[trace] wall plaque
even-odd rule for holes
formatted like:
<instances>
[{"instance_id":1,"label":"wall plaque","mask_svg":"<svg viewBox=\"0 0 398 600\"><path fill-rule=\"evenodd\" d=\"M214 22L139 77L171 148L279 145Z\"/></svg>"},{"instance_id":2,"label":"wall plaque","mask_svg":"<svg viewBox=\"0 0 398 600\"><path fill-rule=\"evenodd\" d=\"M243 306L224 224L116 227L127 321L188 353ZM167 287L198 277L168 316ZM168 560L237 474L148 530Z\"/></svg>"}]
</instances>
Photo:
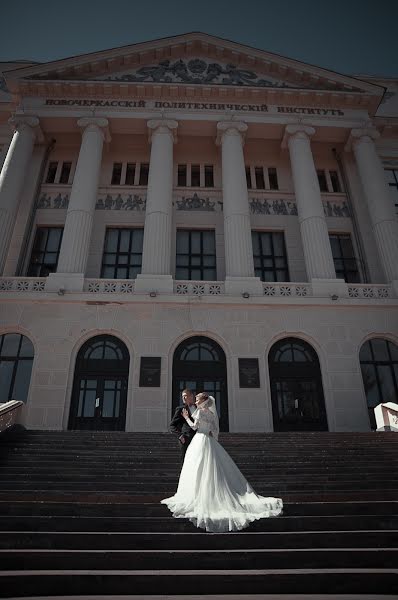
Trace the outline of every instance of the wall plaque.
<instances>
[{"instance_id":1,"label":"wall plaque","mask_svg":"<svg viewBox=\"0 0 398 600\"><path fill-rule=\"evenodd\" d=\"M242 388L259 388L260 386L259 367L258 358L238 358L239 366L239 386Z\"/></svg>"},{"instance_id":2,"label":"wall plaque","mask_svg":"<svg viewBox=\"0 0 398 600\"><path fill-rule=\"evenodd\" d=\"M141 357L140 370L139 387L160 387L161 371L161 357Z\"/></svg>"}]
</instances>

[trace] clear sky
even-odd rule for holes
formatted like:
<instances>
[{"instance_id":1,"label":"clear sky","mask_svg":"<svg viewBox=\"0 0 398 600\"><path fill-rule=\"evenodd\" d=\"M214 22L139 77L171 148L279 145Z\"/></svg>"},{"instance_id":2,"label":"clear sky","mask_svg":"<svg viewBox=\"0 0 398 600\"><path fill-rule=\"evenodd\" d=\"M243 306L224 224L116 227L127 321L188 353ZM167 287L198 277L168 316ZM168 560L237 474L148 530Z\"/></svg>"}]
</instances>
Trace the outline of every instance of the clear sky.
<instances>
[{"instance_id":1,"label":"clear sky","mask_svg":"<svg viewBox=\"0 0 398 600\"><path fill-rule=\"evenodd\" d=\"M9 0L0 10L0 61L22 59L43 62L193 31L201 31L343 73L394 76L398 76L398 0L142 0Z\"/></svg>"}]
</instances>

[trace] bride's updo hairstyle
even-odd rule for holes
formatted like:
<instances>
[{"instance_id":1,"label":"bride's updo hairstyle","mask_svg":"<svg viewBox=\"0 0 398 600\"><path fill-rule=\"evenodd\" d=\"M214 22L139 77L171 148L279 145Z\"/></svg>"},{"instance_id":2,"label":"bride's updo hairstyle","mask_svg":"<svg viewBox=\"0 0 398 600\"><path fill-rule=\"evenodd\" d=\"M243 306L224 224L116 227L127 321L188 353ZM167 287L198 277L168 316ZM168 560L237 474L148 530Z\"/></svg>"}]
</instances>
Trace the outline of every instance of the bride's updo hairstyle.
<instances>
[{"instance_id":1,"label":"bride's updo hairstyle","mask_svg":"<svg viewBox=\"0 0 398 600\"><path fill-rule=\"evenodd\" d=\"M201 403L206 401L210 398L209 397L208 393L204 392L202 392L198 394L197 397L200 402Z\"/></svg>"}]
</instances>

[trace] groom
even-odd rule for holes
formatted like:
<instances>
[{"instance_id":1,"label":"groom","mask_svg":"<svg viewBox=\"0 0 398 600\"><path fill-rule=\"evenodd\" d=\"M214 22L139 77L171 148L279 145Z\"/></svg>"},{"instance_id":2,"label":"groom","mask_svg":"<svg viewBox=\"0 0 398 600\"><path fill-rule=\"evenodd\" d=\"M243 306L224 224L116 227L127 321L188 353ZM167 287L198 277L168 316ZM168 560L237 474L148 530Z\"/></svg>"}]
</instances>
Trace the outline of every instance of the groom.
<instances>
[{"instance_id":1,"label":"groom","mask_svg":"<svg viewBox=\"0 0 398 600\"><path fill-rule=\"evenodd\" d=\"M182 392L182 398L183 404L177 407L169 426L169 431L178 437L181 454L181 459L183 464L186 451L196 431L191 428L181 413L185 407L191 415L196 410L195 401L195 397L193 393L190 389L184 389Z\"/></svg>"}]
</instances>

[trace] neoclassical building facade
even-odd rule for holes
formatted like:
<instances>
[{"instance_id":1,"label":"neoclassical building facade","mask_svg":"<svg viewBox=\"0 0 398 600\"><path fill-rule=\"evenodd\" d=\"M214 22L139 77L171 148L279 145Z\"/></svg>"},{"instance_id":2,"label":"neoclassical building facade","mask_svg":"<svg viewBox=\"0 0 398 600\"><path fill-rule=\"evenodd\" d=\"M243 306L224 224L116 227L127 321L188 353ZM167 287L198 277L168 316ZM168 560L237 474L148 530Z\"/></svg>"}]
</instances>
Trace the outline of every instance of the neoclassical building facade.
<instances>
[{"instance_id":1,"label":"neoclassical building facade","mask_svg":"<svg viewBox=\"0 0 398 600\"><path fill-rule=\"evenodd\" d=\"M166 431L172 411L185 387L215 394L223 430L236 432L291 431L364 431L374 428L373 408L381 402L398 401L398 81L372 77L350 77L201 33L192 33L42 64L4 64L0 96L1 179L0 188L0 402L16 399L25 402L22 420L27 428L147 431Z\"/></svg>"}]
</instances>

